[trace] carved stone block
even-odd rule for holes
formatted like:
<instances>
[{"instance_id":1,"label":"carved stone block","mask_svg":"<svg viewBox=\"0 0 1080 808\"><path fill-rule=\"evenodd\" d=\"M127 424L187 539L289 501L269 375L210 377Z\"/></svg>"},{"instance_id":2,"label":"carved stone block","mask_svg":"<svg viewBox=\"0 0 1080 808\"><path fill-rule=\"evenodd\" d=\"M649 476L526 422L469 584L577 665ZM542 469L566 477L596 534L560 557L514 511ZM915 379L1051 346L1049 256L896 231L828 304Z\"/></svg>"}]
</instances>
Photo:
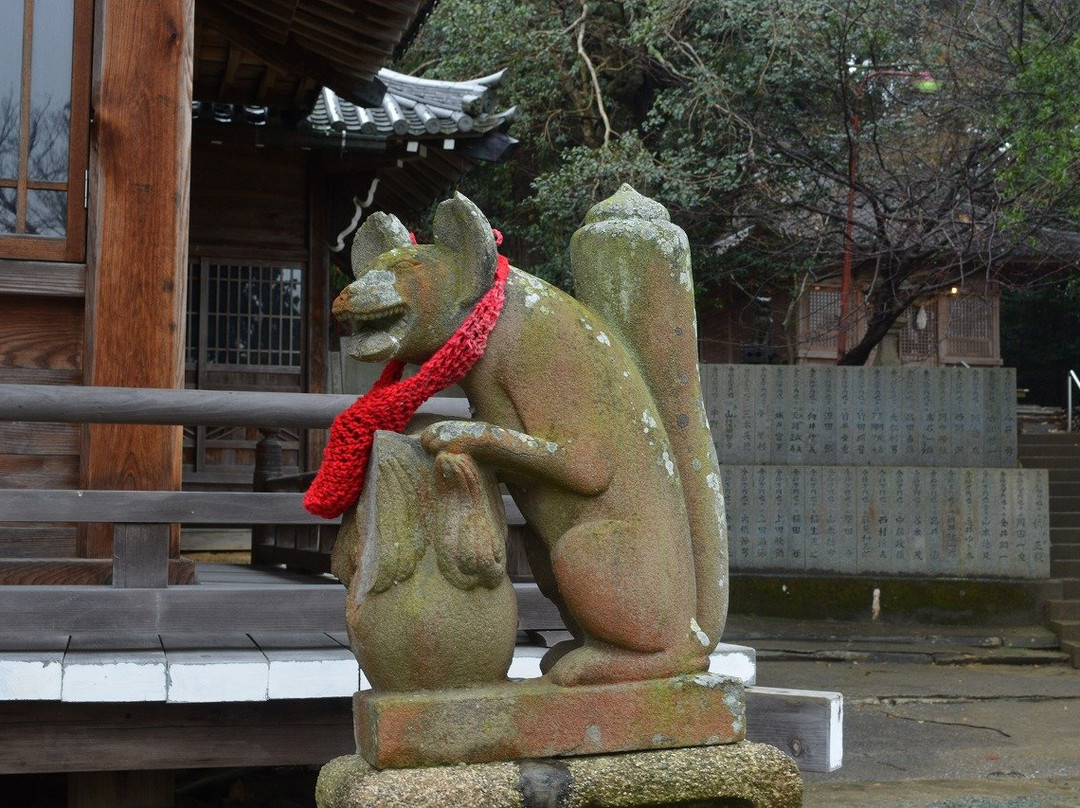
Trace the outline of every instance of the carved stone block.
<instances>
[{"instance_id":1,"label":"carved stone block","mask_svg":"<svg viewBox=\"0 0 1080 808\"><path fill-rule=\"evenodd\" d=\"M542 680L479 688L411 693L358 693L353 701L358 751L375 768L397 768L606 753L734 743L746 737L742 682L732 678L704 673L610 685L591 685L563 688Z\"/></svg>"}]
</instances>

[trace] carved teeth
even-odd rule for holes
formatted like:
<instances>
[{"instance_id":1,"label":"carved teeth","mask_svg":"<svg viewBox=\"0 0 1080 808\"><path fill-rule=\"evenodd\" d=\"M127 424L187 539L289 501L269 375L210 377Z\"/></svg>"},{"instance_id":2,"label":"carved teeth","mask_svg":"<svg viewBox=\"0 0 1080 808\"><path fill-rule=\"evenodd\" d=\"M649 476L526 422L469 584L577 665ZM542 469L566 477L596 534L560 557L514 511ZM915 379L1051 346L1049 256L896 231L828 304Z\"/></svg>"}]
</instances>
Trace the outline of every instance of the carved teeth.
<instances>
[{"instance_id":1,"label":"carved teeth","mask_svg":"<svg viewBox=\"0 0 1080 808\"><path fill-rule=\"evenodd\" d=\"M406 306L402 304L372 312L360 312L350 311L344 314L342 319L355 328L362 328L366 324L385 321L387 325L395 318L406 312Z\"/></svg>"}]
</instances>

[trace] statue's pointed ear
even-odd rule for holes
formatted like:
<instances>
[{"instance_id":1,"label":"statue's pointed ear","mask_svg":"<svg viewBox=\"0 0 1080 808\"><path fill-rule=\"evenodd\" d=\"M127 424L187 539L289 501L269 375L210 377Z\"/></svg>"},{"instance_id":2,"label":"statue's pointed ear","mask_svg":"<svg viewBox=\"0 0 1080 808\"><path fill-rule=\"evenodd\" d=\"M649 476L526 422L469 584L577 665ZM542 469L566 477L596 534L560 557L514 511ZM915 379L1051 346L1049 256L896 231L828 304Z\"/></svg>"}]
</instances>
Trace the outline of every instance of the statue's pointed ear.
<instances>
[{"instance_id":1,"label":"statue's pointed ear","mask_svg":"<svg viewBox=\"0 0 1080 808\"><path fill-rule=\"evenodd\" d=\"M369 216L355 234L351 254L351 264L354 275L359 278L380 255L395 248L409 246L413 243L407 230L395 216L381 212L375 212Z\"/></svg>"},{"instance_id":2,"label":"statue's pointed ear","mask_svg":"<svg viewBox=\"0 0 1080 808\"><path fill-rule=\"evenodd\" d=\"M484 289L489 288L494 280L497 256L494 238L489 222L477 206L462 194L456 192L454 197L441 203L437 209L433 223L433 237L436 245L476 262L478 270L476 277Z\"/></svg>"}]
</instances>

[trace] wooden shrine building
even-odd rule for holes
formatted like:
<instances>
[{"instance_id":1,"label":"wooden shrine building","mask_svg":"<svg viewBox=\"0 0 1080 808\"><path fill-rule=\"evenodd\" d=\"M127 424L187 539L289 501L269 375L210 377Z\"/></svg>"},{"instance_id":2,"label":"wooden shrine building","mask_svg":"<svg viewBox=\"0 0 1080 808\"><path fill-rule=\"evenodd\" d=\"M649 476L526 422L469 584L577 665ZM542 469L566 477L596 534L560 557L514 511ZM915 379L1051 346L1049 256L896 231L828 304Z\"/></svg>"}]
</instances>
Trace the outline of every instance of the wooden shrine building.
<instances>
[{"instance_id":1,"label":"wooden shrine building","mask_svg":"<svg viewBox=\"0 0 1080 808\"><path fill-rule=\"evenodd\" d=\"M391 211L407 220L421 213L478 161L498 160L514 142L503 132L514 111L497 112L494 97L502 74L459 83L426 81L382 69L407 44L433 4L427 0L78 0L47 4L19 1L0 8L0 204L0 383L323 392L331 330L328 300L344 278L332 248L360 205ZM161 489L233 487L250 483L258 431L243 427L78 425L0 422L0 474L7 488ZM109 526L2 525L0 529L0 582L88 583L84 565L65 565L65 560L111 557ZM285 434L286 466L305 468L320 447L307 445L302 429Z\"/></svg>"}]
</instances>

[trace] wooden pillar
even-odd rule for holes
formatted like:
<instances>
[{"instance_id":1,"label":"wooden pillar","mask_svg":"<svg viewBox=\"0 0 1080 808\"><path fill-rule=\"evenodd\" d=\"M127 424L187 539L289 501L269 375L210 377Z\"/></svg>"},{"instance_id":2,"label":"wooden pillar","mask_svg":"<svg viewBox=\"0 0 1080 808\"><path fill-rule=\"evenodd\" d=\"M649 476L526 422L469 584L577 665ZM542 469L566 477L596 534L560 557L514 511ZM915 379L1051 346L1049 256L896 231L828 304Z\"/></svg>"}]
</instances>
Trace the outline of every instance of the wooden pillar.
<instances>
[{"instance_id":1,"label":"wooden pillar","mask_svg":"<svg viewBox=\"0 0 1080 808\"><path fill-rule=\"evenodd\" d=\"M85 383L92 385L179 388L183 382L184 321L189 204L194 0L101 0L97 2L88 211L88 263ZM81 476L84 488L177 489L181 481L182 428L178 427L92 425L84 433ZM113 552L109 526L92 526L79 540L80 556L107 557ZM169 556L178 556L178 532L173 530Z\"/></svg>"},{"instance_id":2,"label":"wooden pillar","mask_svg":"<svg viewBox=\"0 0 1080 808\"><path fill-rule=\"evenodd\" d=\"M308 180L309 223L307 236L309 255L305 284L306 294L305 309L307 320L307 332L305 336L305 391L310 392L327 392L326 378L329 355L328 337L330 329L329 272L330 261L327 246L327 180L324 170L322 154L312 151L309 163ZM307 430L306 439L302 443L302 450L307 455L300 462L303 470L316 470L321 462L327 438L327 430Z\"/></svg>"}]
</instances>

